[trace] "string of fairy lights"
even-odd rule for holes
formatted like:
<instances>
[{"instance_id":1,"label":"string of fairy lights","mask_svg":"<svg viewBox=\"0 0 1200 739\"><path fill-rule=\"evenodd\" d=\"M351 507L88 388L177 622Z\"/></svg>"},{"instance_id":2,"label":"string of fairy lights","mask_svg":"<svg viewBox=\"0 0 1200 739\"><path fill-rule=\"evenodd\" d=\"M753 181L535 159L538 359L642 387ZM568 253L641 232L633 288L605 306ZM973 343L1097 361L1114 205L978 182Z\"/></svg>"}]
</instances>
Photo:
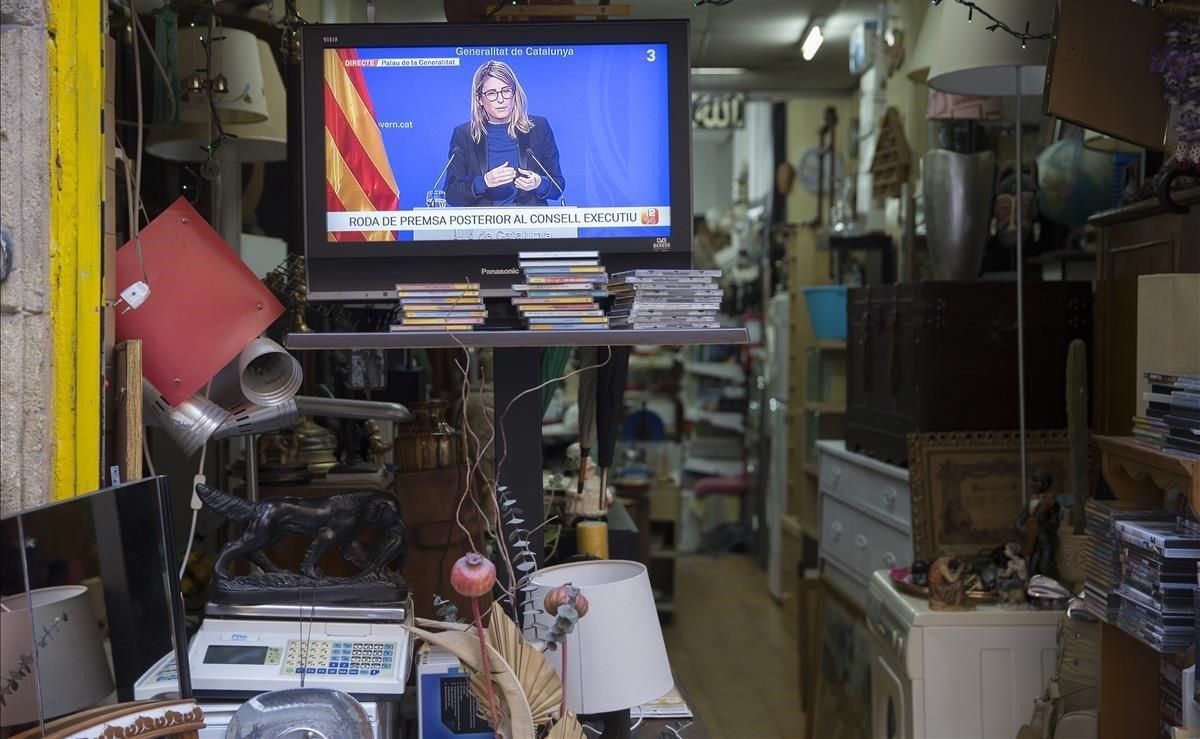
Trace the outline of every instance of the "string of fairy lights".
<instances>
[{"instance_id":1,"label":"string of fairy lights","mask_svg":"<svg viewBox=\"0 0 1200 739\"><path fill-rule=\"evenodd\" d=\"M1022 48L1026 48L1029 41L1053 40L1053 33L1043 33L1035 34L1030 32L1030 22L1026 19L1023 31L1016 30L971 0L952 0L958 4L968 8L967 22L974 22L974 17L977 13L989 21L987 32L992 33L1000 31L1013 37L1021 43ZM706 5L723 6L731 4L734 0L695 0L694 5L698 7ZM931 5L938 6L945 0L931 0Z\"/></svg>"},{"instance_id":2,"label":"string of fairy lights","mask_svg":"<svg viewBox=\"0 0 1200 739\"><path fill-rule=\"evenodd\" d=\"M1016 30L975 3L970 0L952 0L958 4L968 8L967 22L973 22L975 14L979 14L990 22L986 30L990 33L1001 31L1013 37L1021 43L1022 48L1026 48L1029 41L1052 40L1053 33L1046 33L1034 34L1030 32L1030 22L1026 19L1023 32ZM939 6L944 0L931 0L932 5Z\"/></svg>"}]
</instances>

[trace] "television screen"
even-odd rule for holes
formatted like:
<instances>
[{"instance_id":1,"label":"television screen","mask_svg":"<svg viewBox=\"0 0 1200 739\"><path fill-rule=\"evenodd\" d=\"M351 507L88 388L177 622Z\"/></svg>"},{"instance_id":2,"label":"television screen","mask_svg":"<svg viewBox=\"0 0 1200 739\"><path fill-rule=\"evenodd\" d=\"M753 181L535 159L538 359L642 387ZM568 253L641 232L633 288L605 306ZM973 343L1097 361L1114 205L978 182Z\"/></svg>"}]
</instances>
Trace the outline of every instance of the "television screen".
<instances>
[{"instance_id":1,"label":"television screen","mask_svg":"<svg viewBox=\"0 0 1200 739\"><path fill-rule=\"evenodd\" d=\"M304 28L306 195L310 292L316 298L390 297L396 281L477 281L494 290L508 288L516 271L518 250L599 250L604 264L612 268L689 266L691 230L690 169L686 22L648 23L525 24L521 26L334 26Z\"/></svg>"}]
</instances>

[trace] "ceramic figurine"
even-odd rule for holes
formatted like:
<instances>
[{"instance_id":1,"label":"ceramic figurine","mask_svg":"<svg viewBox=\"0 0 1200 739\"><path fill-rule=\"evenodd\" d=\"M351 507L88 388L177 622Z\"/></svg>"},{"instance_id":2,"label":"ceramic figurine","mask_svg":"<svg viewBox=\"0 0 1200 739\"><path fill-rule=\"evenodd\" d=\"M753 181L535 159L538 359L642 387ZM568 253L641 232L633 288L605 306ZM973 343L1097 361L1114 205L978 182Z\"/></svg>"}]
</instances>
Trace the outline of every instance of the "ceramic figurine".
<instances>
[{"instance_id":1,"label":"ceramic figurine","mask_svg":"<svg viewBox=\"0 0 1200 739\"><path fill-rule=\"evenodd\" d=\"M926 560L917 560L912 563L910 571L913 584L922 587L927 587L929 582L930 562Z\"/></svg>"},{"instance_id":2,"label":"ceramic figurine","mask_svg":"<svg viewBox=\"0 0 1200 739\"><path fill-rule=\"evenodd\" d=\"M950 611L973 610L974 606L968 597L966 587L966 576L967 566L966 562L943 549L939 557L931 563L929 574L930 608L937 611Z\"/></svg>"},{"instance_id":3,"label":"ceramic figurine","mask_svg":"<svg viewBox=\"0 0 1200 739\"><path fill-rule=\"evenodd\" d=\"M1010 542L1005 546L1004 553L1007 558L1007 564L998 574L996 584L1007 603L1020 603L1024 602L1025 587L1029 577L1027 562L1021 555L1020 545L1015 542Z\"/></svg>"},{"instance_id":4,"label":"ceramic figurine","mask_svg":"<svg viewBox=\"0 0 1200 739\"><path fill-rule=\"evenodd\" d=\"M1026 558L1030 575L1041 574L1052 578L1056 577L1055 553L1057 548L1057 533L1061 517L1061 508L1057 501L1057 496L1049 490L1054 480L1046 470L1036 470L1031 477L1029 502L1017 519L1016 526L1022 556Z\"/></svg>"},{"instance_id":5,"label":"ceramic figurine","mask_svg":"<svg viewBox=\"0 0 1200 739\"><path fill-rule=\"evenodd\" d=\"M387 491L359 490L312 498L278 497L254 503L200 483L195 489L204 504L226 519L246 524L242 535L223 546L215 563L211 597L217 602L247 604L291 602L299 598L312 603L359 603L404 601L408 590L398 571L390 569L394 561L401 568L407 555L405 528L396 497ZM313 539L296 573L282 568L268 558L267 549L288 534L307 536ZM331 547L361 572L349 578L325 577L316 564ZM369 554L357 540L359 532L369 524L381 529L375 551ZM261 568L262 574L234 575L229 566L237 558L244 558Z\"/></svg>"}]
</instances>

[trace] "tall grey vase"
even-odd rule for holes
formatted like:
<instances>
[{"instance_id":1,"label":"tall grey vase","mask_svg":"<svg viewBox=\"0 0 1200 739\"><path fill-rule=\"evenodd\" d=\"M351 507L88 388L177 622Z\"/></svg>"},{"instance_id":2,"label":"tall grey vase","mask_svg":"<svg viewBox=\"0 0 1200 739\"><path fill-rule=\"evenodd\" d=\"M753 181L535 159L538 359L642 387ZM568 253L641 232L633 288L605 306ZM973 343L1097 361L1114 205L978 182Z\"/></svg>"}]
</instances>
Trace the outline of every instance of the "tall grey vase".
<instances>
[{"instance_id":1,"label":"tall grey vase","mask_svg":"<svg viewBox=\"0 0 1200 739\"><path fill-rule=\"evenodd\" d=\"M978 276L988 235L995 175L995 159L991 151L964 154L942 149L932 149L924 156L922 170L927 238L935 278L946 280L971 280Z\"/></svg>"}]
</instances>

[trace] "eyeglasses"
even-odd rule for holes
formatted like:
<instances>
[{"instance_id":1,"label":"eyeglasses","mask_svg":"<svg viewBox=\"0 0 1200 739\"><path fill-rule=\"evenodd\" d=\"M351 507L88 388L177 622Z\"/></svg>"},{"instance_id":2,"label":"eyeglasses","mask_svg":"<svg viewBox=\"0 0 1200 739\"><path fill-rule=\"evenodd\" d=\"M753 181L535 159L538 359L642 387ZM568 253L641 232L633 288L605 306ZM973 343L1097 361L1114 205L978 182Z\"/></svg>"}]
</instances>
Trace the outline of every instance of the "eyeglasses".
<instances>
[{"instance_id":1,"label":"eyeglasses","mask_svg":"<svg viewBox=\"0 0 1200 739\"><path fill-rule=\"evenodd\" d=\"M514 95L514 90L510 87L506 87L499 90L489 90L480 93L480 96L491 102L496 102L498 98L505 100L510 100Z\"/></svg>"}]
</instances>

